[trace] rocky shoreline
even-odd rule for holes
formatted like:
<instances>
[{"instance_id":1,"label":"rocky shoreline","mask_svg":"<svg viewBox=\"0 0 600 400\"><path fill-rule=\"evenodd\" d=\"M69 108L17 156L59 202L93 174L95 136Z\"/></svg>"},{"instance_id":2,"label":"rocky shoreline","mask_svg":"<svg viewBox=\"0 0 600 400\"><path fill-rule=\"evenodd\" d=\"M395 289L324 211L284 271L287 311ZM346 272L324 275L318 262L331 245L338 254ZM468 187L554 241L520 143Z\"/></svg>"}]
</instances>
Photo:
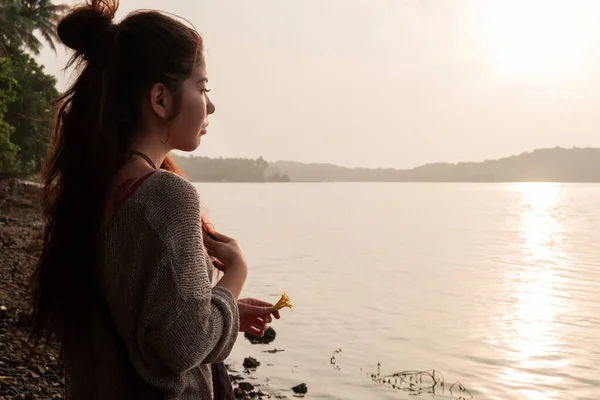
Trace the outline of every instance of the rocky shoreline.
<instances>
[{"instance_id":1,"label":"rocky shoreline","mask_svg":"<svg viewBox=\"0 0 600 400\"><path fill-rule=\"evenodd\" d=\"M37 186L21 181L0 176L0 400L64 399L64 378L62 366L57 358L57 346L51 343L32 353L27 341L31 320L27 296L27 286L30 275L40 252L41 215L39 206ZM266 394L260 390L261 385L253 385L245 381L244 374L240 374L228 366L237 399L276 398L284 398L283 396Z\"/></svg>"},{"instance_id":2,"label":"rocky shoreline","mask_svg":"<svg viewBox=\"0 0 600 400\"><path fill-rule=\"evenodd\" d=\"M51 344L31 354L27 340L30 321L29 309L26 290L29 277L40 251L40 217L37 187L10 178L1 178L0 183L0 367L0 399L62 399L64 386L62 367L56 357L57 349L55 345Z\"/></svg>"}]
</instances>

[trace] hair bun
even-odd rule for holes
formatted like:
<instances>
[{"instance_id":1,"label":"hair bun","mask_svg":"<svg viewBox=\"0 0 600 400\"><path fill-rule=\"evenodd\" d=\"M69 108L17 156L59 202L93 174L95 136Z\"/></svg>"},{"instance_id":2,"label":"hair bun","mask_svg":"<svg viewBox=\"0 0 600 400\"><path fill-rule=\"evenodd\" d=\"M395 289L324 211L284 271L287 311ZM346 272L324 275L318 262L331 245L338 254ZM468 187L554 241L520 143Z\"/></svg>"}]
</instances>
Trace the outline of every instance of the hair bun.
<instances>
[{"instance_id":1,"label":"hair bun","mask_svg":"<svg viewBox=\"0 0 600 400\"><path fill-rule=\"evenodd\" d=\"M62 18L57 26L57 33L59 38L63 44L88 58L98 49L102 48L110 38L113 27L112 21L116 10L116 5L113 7L108 6L107 1L92 1L90 5L76 8Z\"/></svg>"}]
</instances>

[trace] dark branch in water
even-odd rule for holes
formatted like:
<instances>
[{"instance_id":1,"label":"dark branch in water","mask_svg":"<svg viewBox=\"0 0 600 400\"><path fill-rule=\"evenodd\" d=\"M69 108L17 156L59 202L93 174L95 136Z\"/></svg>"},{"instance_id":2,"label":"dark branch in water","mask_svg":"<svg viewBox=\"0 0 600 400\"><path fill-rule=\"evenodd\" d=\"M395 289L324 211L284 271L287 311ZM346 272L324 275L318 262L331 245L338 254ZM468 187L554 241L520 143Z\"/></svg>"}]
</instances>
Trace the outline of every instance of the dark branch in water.
<instances>
[{"instance_id":1,"label":"dark branch in water","mask_svg":"<svg viewBox=\"0 0 600 400\"><path fill-rule=\"evenodd\" d=\"M381 374L381 363L377 364L378 369L377 373L368 374L373 382L398 390L409 392L413 395L427 394L440 395L445 395L445 381L442 373L435 370L420 371L412 370L403 371L388 375ZM449 390L450 396L456 396L456 400L466 400L473 399L473 395L459 382L456 382L450 386ZM453 390L459 393L454 395Z\"/></svg>"},{"instance_id":2,"label":"dark branch in water","mask_svg":"<svg viewBox=\"0 0 600 400\"><path fill-rule=\"evenodd\" d=\"M423 394L440 395L444 395L446 386L444 377L441 372L434 370L421 371L417 370L408 370L386 375L381 374L381 363L377 363L377 373L367 373L371 380L376 383L397 390L409 392L411 396L417 396ZM472 394L461 382L457 381L450 386L448 390L450 395L457 400L469 400L475 398ZM337 348L333 353L330 359L330 363L335 370L342 370L338 364L335 356L343 351Z\"/></svg>"}]
</instances>

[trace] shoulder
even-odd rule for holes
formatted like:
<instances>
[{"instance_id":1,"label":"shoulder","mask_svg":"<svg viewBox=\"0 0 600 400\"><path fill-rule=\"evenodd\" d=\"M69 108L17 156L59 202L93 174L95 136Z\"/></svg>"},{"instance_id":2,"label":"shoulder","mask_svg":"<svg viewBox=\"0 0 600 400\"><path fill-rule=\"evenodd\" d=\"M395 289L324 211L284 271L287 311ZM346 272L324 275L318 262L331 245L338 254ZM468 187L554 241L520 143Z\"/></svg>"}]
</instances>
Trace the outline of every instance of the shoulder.
<instances>
[{"instance_id":1,"label":"shoulder","mask_svg":"<svg viewBox=\"0 0 600 400\"><path fill-rule=\"evenodd\" d=\"M186 179L178 175L168 171L162 170L158 170L142 184L134 194L136 202L142 202L149 207L172 207L181 204L191 206L200 202L198 192L194 185Z\"/></svg>"},{"instance_id":2,"label":"shoulder","mask_svg":"<svg viewBox=\"0 0 600 400\"><path fill-rule=\"evenodd\" d=\"M186 179L168 171L158 170L144 182L140 186L130 198L130 202L142 208L146 218L152 227L160 232L170 231L174 229L178 231L187 226L194 226L200 224L201 216L201 204L197 189Z\"/></svg>"}]
</instances>

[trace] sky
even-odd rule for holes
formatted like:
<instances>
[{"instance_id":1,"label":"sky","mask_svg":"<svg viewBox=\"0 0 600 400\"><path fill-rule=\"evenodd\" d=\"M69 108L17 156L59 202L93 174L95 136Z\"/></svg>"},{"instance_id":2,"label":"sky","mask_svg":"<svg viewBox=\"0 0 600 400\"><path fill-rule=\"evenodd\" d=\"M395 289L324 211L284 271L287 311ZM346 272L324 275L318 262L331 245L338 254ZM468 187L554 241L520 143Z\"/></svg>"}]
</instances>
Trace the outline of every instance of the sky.
<instances>
[{"instance_id":1,"label":"sky","mask_svg":"<svg viewBox=\"0 0 600 400\"><path fill-rule=\"evenodd\" d=\"M211 94L217 110L210 120L209 131L194 154L212 157L263 157L268 161L285 160L332 163L346 166L408 168L431 162L481 161L548 147L600 147L600 0L331 0L122 0L117 20L137 8L158 9L179 15L190 21L204 36ZM38 58L48 73L56 75L62 89L73 75L62 71L69 55L62 49L56 54L46 48Z\"/></svg>"}]
</instances>

